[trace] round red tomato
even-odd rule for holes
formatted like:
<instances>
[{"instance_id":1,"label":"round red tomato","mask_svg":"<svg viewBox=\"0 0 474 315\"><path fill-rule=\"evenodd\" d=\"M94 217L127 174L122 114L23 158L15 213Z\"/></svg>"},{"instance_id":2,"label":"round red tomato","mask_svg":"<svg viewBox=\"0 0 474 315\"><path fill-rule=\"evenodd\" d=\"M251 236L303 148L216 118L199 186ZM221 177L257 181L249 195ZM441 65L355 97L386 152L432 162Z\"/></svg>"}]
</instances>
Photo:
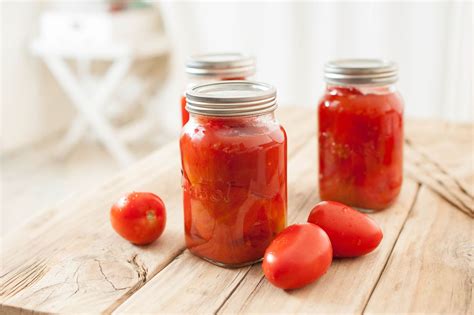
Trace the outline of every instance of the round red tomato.
<instances>
[{"instance_id":1,"label":"round red tomato","mask_svg":"<svg viewBox=\"0 0 474 315\"><path fill-rule=\"evenodd\" d=\"M329 238L325 232L319 227L312 224L307 223L292 225L288 227L279 234L277 236L266 250L262 266L266 278L274 285L283 289L293 289L302 287L316 280L326 272L331 264L332 260L332 250Z\"/></svg>"},{"instance_id":2,"label":"round red tomato","mask_svg":"<svg viewBox=\"0 0 474 315\"><path fill-rule=\"evenodd\" d=\"M112 226L118 234L132 243L139 245L149 244L158 238L162 233L165 227L166 221L166 212L164 203L159 197L151 193L145 192L133 192L121 198L111 207L110 218Z\"/></svg>"},{"instance_id":3,"label":"round red tomato","mask_svg":"<svg viewBox=\"0 0 474 315\"><path fill-rule=\"evenodd\" d=\"M383 235L382 230L374 220L368 216L350 207L340 203L331 201L322 201L313 208L308 218L308 222L318 225L327 233L331 241L333 249L333 253L335 257L354 257L366 254L372 251L378 246L382 239Z\"/></svg>"}]
</instances>

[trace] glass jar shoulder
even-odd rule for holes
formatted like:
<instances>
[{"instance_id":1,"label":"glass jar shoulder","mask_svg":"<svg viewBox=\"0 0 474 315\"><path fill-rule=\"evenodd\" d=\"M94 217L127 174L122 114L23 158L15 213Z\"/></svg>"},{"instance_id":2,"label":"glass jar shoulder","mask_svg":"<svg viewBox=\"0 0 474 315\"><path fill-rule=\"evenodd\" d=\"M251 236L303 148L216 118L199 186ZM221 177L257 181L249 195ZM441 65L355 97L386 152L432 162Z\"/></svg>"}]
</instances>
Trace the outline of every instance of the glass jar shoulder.
<instances>
[{"instance_id":1,"label":"glass jar shoulder","mask_svg":"<svg viewBox=\"0 0 474 315\"><path fill-rule=\"evenodd\" d=\"M344 112L357 114L376 115L383 114L387 112L394 112L401 114L403 113L404 105L403 99L398 91L392 86L390 87L372 87L368 88L360 87L328 87L318 103L319 111L340 113Z\"/></svg>"},{"instance_id":2,"label":"glass jar shoulder","mask_svg":"<svg viewBox=\"0 0 474 315\"><path fill-rule=\"evenodd\" d=\"M210 147L215 150L219 150L227 152L244 152L249 150L262 149L271 146L286 143L286 132L276 119L269 117L219 118L194 117L182 128L181 139L181 143L182 147L185 143L205 148Z\"/></svg>"}]
</instances>

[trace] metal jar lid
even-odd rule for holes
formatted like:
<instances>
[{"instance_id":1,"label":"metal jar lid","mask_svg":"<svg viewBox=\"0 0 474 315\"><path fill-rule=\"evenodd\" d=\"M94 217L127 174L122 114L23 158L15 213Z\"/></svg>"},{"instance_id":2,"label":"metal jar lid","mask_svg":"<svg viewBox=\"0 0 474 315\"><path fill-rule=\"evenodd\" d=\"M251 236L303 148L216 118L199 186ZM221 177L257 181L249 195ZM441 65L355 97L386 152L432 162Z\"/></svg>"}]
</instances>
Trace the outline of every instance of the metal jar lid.
<instances>
[{"instance_id":1,"label":"metal jar lid","mask_svg":"<svg viewBox=\"0 0 474 315\"><path fill-rule=\"evenodd\" d=\"M331 61L325 64L324 73L325 81L330 84L349 85L355 84L380 85L390 84L396 82L398 69L395 63L389 61L374 59L342 59L340 60Z\"/></svg>"},{"instance_id":2,"label":"metal jar lid","mask_svg":"<svg viewBox=\"0 0 474 315\"><path fill-rule=\"evenodd\" d=\"M186 102L187 100L186 110L191 113L209 116L224 116L222 117L258 115L271 112L275 110L277 106L276 101L276 90L273 86L263 83L251 81L243 81L238 80L234 81L222 81L195 86L190 89L186 93Z\"/></svg>"},{"instance_id":3,"label":"metal jar lid","mask_svg":"<svg viewBox=\"0 0 474 315\"><path fill-rule=\"evenodd\" d=\"M186 63L186 72L189 74L199 76L218 76L222 78L226 78L247 77L255 74L255 58L239 53L215 53L213 54L200 54L191 56Z\"/></svg>"}]
</instances>

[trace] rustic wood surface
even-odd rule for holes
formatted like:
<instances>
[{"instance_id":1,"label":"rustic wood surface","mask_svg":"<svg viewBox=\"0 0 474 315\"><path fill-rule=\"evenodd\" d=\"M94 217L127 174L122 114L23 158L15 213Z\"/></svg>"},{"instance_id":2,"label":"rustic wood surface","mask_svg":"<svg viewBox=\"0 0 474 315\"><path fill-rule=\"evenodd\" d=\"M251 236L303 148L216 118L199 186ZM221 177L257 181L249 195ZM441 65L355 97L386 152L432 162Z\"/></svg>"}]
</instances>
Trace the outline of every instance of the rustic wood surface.
<instances>
[{"instance_id":1,"label":"rustic wood surface","mask_svg":"<svg viewBox=\"0 0 474 315\"><path fill-rule=\"evenodd\" d=\"M326 275L315 283L299 290L285 291L273 287L264 279L260 264L238 269L223 269L210 264L190 254L184 247L178 146L175 141L100 186L62 201L2 240L0 280L0 313L42 312L51 313L63 312L124 313L154 312L171 313L367 313L421 313L472 314L473 245L474 143L474 125L460 125L436 122L408 121L406 128L405 164L406 174L401 195L391 208L371 215L383 226L384 238L376 252L354 259L336 259ZM279 111L278 115L287 131L289 139L288 177L290 222L304 222L312 206L318 201L317 188L315 112L291 108ZM131 190L148 190L159 194L167 204L168 218L166 230L162 237L152 245L140 247L129 244L114 233L108 219L109 207L120 195Z\"/></svg>"}]
</instances>

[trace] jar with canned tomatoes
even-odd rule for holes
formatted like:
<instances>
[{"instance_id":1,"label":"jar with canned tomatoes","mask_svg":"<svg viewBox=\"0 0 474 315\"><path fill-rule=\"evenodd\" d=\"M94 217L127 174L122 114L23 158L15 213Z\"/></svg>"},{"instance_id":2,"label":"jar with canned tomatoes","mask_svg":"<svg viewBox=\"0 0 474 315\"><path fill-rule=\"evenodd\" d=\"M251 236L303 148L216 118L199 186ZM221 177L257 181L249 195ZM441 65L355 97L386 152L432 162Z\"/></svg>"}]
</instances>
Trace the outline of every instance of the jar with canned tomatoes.
<instances>
[{"instance_id":1,"label":"jar with canned tomatoes","mask_svg":"<svg viewBox=\"0 0 474 315\"><path fill-rule=\"evenodd\" d=\"M196 85L226 80L247 80L252 78L256 71L255 60L253 57L239 53L213 53L211 54L200 54L191 56L186 63L186 72L188 76L188 88ZM184 126L189 119L189 114L186 110L186 99L184 94L181 98L181 111L182 125Z\"/></svg>"},{"instance_id":2,"label":"jar with canned tomatoes","mask_svg":"<svg viewBox=\"0 0 474 315\"><path fill-rule=\"evenodd\" d=\"M276 106L276 91L271 85L247 81L226 81L197 86L187 91L187 110L190 114L190 121L183 127L180 142L181 155L185 237L187 248L194 254L220 266L229 267L237 267L255 263L263 257L266 248L277 234L286 227L287 209L287 140L285 131L276 118L274 112Z\"/></svg>"},{"instance_id":3,"label":"jar with canned tomatoes","mask_svg":"<svg viewBox=\"0 0 474 315\"><path fill-rule=\"evenodd\" d=\"M399 194L403 177L403 101L395 86L397 79L397 68L394 63L380 60L363 59L329 61L325 66L325 80L328 86L318 105L319 171L319 189L321 199L337 201L366 210L381 210L391 205Z\"/></svg>"}]
</instances>

